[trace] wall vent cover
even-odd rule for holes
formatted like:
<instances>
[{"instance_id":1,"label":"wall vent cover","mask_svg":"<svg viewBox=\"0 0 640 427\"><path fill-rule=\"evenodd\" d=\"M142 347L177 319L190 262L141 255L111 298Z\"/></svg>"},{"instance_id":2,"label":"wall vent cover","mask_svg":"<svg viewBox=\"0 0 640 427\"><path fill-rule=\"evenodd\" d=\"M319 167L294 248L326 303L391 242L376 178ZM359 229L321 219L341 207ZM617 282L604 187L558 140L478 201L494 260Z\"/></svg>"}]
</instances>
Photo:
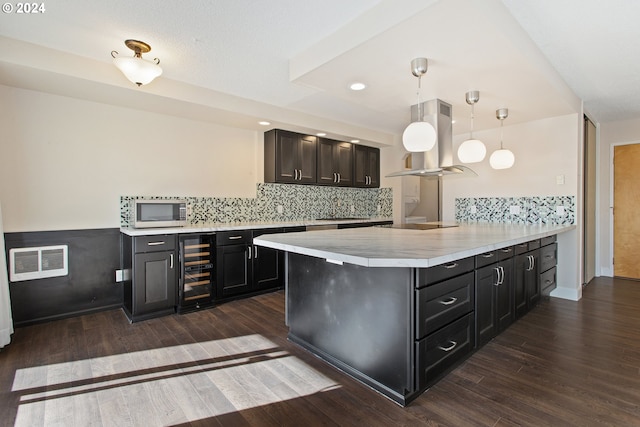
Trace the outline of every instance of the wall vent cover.
<instances>
[{"instance_id":1,"label":"wall vent cover","mask_svg":"<svg viewBox=\"0 0 640 427\"><path fill-rule=\"evenodd\" d=\"M58 245L56 246L51 246L24 248L14 248L9 250L10 270L10 281L14 282L37 279L64 276L68 274L68 245Z\"/></svg>"}]
</instances>

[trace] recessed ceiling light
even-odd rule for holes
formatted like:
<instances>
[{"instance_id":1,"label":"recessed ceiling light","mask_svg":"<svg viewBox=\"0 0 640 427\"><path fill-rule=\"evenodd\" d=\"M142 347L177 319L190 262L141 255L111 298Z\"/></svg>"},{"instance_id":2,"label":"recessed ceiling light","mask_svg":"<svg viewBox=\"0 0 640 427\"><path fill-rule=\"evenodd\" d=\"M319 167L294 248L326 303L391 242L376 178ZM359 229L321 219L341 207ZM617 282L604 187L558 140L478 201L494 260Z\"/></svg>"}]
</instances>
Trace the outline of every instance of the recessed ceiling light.
<instances>
[{"instance_id":1,"label":"recessed ceiling light","mask_svg":"<svg viewBox=\"0 0 640 427\"><path fill-rule=\"evenodd\" d=\"M258 123L263 126L269 126L271 123L267 121L259 121Z\"/></svg>"},{"instance_id":2,"label":"recessed ceiling light","mask_svg":"<svg viewBox=\"0 0 640 427\"><path fill-rule=\"evenodd\" d=\"M326 136L326 133L320 132L315 135L322 137Z\"/></svg>"},{"instance_id":3,"label":"recessed ceiling light","mask_svg":"<svg viewBox=\"0 0 640 427\"><path fill-rule=\"evenodd\" d=\"M363 83L359 82L354 82L349 86L351 90L355 91L359 91L365 89L366 87L367 86Z\"/></svg>"},{"instance_id":4,"label":"recessed ceiling light","mask_svg":"<svg viewBox=\"0 0 640 427\"><path fill-rule=\"evenodd\" d=\"M358 143L361 141L357 139L353 139L352 138L351 143Z\"/></svg>"}]
</instances>

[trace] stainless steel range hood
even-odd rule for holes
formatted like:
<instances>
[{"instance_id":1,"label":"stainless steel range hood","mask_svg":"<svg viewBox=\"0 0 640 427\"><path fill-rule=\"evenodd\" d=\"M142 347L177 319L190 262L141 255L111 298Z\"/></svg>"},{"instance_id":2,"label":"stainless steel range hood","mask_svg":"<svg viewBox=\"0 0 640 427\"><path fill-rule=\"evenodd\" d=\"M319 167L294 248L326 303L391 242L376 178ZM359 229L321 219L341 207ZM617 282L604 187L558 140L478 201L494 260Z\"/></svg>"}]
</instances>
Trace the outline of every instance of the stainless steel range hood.
<instances>
[{"instance_id":1,"label":"stainless steel range hood","mask_svg":"<svg viewBox=\"0 0 640 427\"><path fill-rule=\"evenodd\" d=\"M424 114L423 120L432 124L436 130L437 138L436 146L432 149L426 152L416 152L410 153L411 159L410 168L386 175L388 177L405 176L409 175L426 176L440 176L454 174L462 174L472 176L478 176L475 172L466 166L454 164L453 159L452 126L452 105L438 99L433 99L422 104L422 110ZM418 120L418 104L411 106L411 122Z\"/></svg>"}]
</instances>

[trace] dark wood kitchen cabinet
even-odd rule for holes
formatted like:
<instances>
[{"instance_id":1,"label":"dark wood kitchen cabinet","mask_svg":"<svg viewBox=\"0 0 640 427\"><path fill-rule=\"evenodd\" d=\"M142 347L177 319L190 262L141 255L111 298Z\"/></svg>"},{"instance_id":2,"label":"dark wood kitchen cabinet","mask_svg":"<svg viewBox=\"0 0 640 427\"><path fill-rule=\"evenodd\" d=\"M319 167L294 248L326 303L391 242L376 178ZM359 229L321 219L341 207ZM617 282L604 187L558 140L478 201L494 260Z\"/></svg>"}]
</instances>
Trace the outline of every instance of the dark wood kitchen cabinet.
<instances>
[{"instance_id":1,"label":"dark wood kitchen cabinet","mask_svg":"<svg viewBox=\"0 0 640 427\"><path fill-rule=\"evenodd\" d=\"M514 287L513 282L513 246L481 254L476 256L476 304L475 308L476 320L476 343L479 348L488 342L495 336L507 328L514 321L513 298Z\"/></svg>"},{"instance_id":2,"label":"dark wood kitchen cabinet","mask_svg":"<svg viewBox=\"0 0 640 427\"><path fill-rule=\"evenodd\" d=\"M378 188L380 185L380 151L378 148L359 145L355 145L354 152L354 185L358 187L367 187Z\"/></svg>"},{"instance_id":3,"label":"dark wood kitchen cabinet","mask_svg":"<svg viewBox=\"0 0 640 427\"><path fill-rule=\"evenodd\" d=\"M217 247L217 300L224 300L280 288L284 285L284 261L282 252L274 249L252 245L253 238L261 235L286 232L286 228L265 228L267 229L246 230L223 232L218 232L216 237Z\"/></svg>"},{"instance_id":4,"label":"dark wood kitchen cabinet","mask_svg":"<svg viewBox=\"0 0 640 427\"><path fill-rule=\"evenodd\" d=\"M353 186L353 167L354 163L353 156L353 144L347 142L343 142L322 138L318 139L318 156L317 183L321 184L341 186Z\"/></svg>"},{"instance_id":5,"label":"dark wood kitchen cabinet","mask_svg":"<svg viewBox=\"0 0 640 427\"><path fill-rule=\"evenodd\" d=\"M514 288L514 303L515 317L519 318L525 314L538 303L540 296L540 269L539 265L540 255L539 251L540 243L540 239L535 240L516 245Z\"/></svg>"},{"instance_id":6,"label":"dark wood kitchen cabinet","mask_svg":"<svg viewBox=\"0 0 640 427\"><path fill-rule=\"evenodd\" d=\"M253 245L252 261L253 267L252 290L258 292L268 290L281 288L284 284L284 252L275 249ZM253 230L252 234L252 238L265 234L285 233L285 228L277 228L275 229L267 229Z\"/></svg>"},{"instance_id":7,"label":"dark wood kitchen cabinet","mask_svg":"<svg viewBox=\"0 0 640 427\"><path fill-rule=\"evenodd\" d=\"M252 257L251 230L241 230L237 231L225 231L216 233L216 262L217 268L216 299L223 300L233 296L248 293L251 289L252 268L251 255Z\"/></svg>"},{"instance_id":8,"label":"dark wood kitchen cabinet","mask_svg":"<svg viewBox=\"0 0 640 427\"><path fill-rule=\"evenodd\" d=\"M142 320L175 312L177 292L177 276L176 235L168 235L140 236L133 237L122 235L123 270L127 272L124 283L124 311L131 322Z\"/></svg>"},{"instance_id":9,"label":"dark wood kitchen cabinet","mask_svg":"<svg viewBox=\"0 0 640 427\"><path fill-rule=\"evenodd\" d=\"M317 158L317 137L276 129L264 133L264 181L274 183L287 183L316 184Z\"/></svg>"},{"instance_id":10,"label":"dark wood kitchen cabinet","mask_svg":"<svg viewBox=\"0 0 640 427\"><path fill-rule=\"evenodd\" d=\"M540 258L540 296L549 296L551 292L557 287L556 271L557 257L557 250L556 235L541 239Z\"/></svg>"}]
</instances>

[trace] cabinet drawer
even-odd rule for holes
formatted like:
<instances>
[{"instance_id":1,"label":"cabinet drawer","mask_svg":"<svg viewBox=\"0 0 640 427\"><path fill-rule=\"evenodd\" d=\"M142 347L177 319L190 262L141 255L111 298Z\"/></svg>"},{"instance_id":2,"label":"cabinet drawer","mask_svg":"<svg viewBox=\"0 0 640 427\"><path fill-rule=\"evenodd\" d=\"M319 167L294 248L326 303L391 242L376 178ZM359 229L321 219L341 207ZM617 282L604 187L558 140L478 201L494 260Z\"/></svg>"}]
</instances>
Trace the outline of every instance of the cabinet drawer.
<instances>
[{"instance_id":1,"label":"cabinet drawer","mask_svg":"<svg viewBox=\"0 0 640 427\"><path fill-rule=\"evenodd\" d=\"M550 292L555 289L557 285L556 276L556 267L554 267L544 272L540 276L541 294L545 296L549 296Z\"/></svg>"},{"instance_id":2,"label":"cabinet drawer","mask_svg":"<svg viewBox=\"0 0 640 427\"><path fill-rule=\"evenodd\" d=\"M516 256L517 255L522 254L539 248L540 246L540 241L541 240L537 239L535 240L519 244L514 247Z\"/></svg>"},{"instance_id":3,"label":"cabinet drawer","mask_svg":"<svg viewBox=\"0 0 640 427\"><path fill-rule=\"evenodd\" d=\"M432 334L421 340L416 342L417 378L417 386L419 390L423 390L435 381L442 374L457 362L463 359L470 353L474 346L474 340L473 313L470 313L440 330Z\"/></svg>"},{"instance_id":4,"label":"cabinet drawer","mask_svg":"<svg viewBox=\"0 0 640 427\"><path fill-rule=\"evenodd\" d=\"M471 271L474 269L474 260L472 256L461 260L457 260L452 262L424 269L419 269L417 287L419 288Z\"/></svg>"},{"instance_id":5,"label":"cabinet drawer","mask_svg":"<svg viewBox=\"0 0 640 427\"><path fill-rule=\"evenodd\" d=\"M545 237L541 239L541 246L544 246L549 245L555 242L556 242L556 235L552 235L552 236Z\"/></svg>"},{"instance_id":6,"label":"cabinet drawer","mask_svg":"<svg viewBox=\"0 0 640 427\"><path fill-rule=\"evenodd\" d=\"M438 329L463 315L468 313L473 310L474 304L474 273L470 272L460 276L417 290L417 311L416 338L419 339Z\"/></svg>"},{"instance_id":7,"label":"cabinet drawer","mask_svg":"<svg viewBox=\"0 0 640 427\"><path fill-rule=\"evenodd\" d=\"M499 261L504 260L513 256L515 251L513 246L507 247L476 255L475 260L476 268L482 267Z\"/></svg>"},{"instance_id":8,"label":"cabinet drawer","mask_svg":"<svg viewBox=\"0 0 640 427\"><path fill-rule=\"evenodd\" d=\"M557 243L552 243L554 244L543 246L540 250L540 271L544 272L557 265Z\"/></svg>"},{"instance_id":9,"label":"cabinet drawer","mask_svg":"<svg viewBox=\"0 0 640 427\"><path fill-rule=\"evenodd\" d=\"M221 246L241 244L249 244L251 241L251 230L238 230L236 231L224 231L216 233L216 246Z\"/></svg>"},{"instance_id":10,"label":"cabinet drawer","mask_svg":"<svg viewBox=\"0 0 640 427\"><path fill-rule=\"evenodd\" d=\"M175 250L176 244L176 235L155 235L153 236L142 236L134 237L134 252L138 253L155 252L160 251Z\"/></svg>"}]
</instances>

